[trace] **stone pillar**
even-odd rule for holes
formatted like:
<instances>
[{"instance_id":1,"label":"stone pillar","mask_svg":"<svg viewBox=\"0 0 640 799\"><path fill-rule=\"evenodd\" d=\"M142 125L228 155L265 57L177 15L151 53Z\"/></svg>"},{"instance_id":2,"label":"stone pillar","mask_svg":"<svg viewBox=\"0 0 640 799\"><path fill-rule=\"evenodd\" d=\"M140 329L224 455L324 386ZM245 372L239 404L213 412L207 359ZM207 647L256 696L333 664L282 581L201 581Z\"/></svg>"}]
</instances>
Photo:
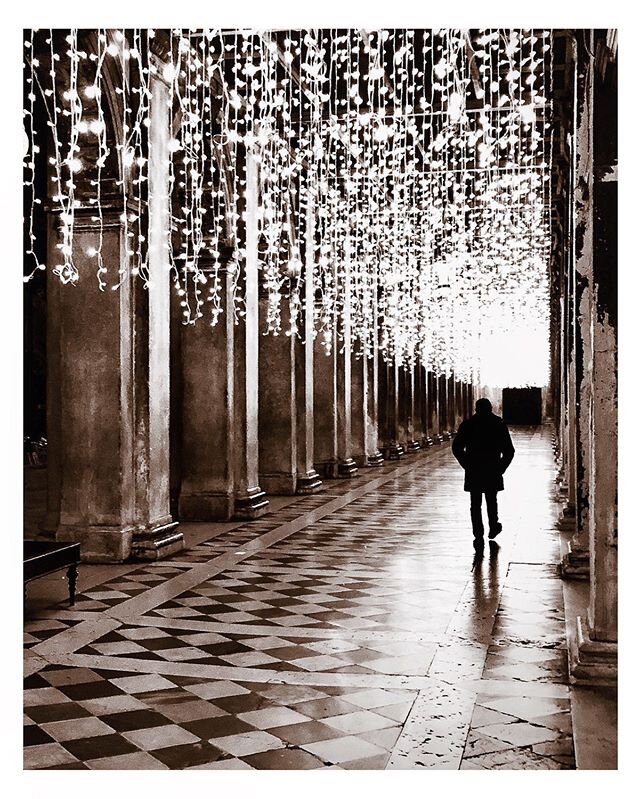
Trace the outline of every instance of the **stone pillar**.
<instances>
[{"instance_id":1,"label":"stone pillar","mask_svg":"<svg viewBox=\"0 0 640 799\"><path fill-rule=\"evenodd\" d=\"M462 422L466 417L465 404L465 385L464 381L458 381L457 385L458 405L457 427L459 427Z\"/></svg>"},{"instance_id":2,"label":"stone pillar","mask_svg":"<svg viewBox=\"0 0 640 799\"><path fill-rule=\"evenodd\" d=\"M348 300L343 304L343 316L339 321L335 313L329 343L331 348L328 355L321 337L317 337L314 349L314 402L315 468L327 478L340 477L349 478L357 474L357 466L352 454L351 415L351 394L352 390L350 308ZM347 256L344 288L348 299L350 288L349 260ZM337 339L338 323L342 326L342 340Z\"/></svg>"},{"instance_id":3,"label":"stone pillar","mask_svg":"<svg viewBox=\"0 0 640 799\"><path fill-rule=\"evenodd\" d=\"M592 268L593 236L593 214L592 195L593 173L591 108L592 80L585 51L581 46L578 51L574 100L574 134L572 142L572 195L574 211L573 216L570 273L569 309L571 337L568 409L569 426L568 479L568 500L561 521L561 529L574 529L574 534L562 562L563 576L587 579L589 574L588 515L588 472L590 384L589 376L591 351L590 334L590 288Z\"/></svg>"},{"instance_id":4,"label":"stone pillar","mask_svg":"<svg viewBox=\"0 0 640 799\"><path fill-rule=\"evenodd\" d=\"M378 377L377 352L374 357L358 356L352 355L352 450L354 458L358 467L383 465L383 457L378 447Z\"/></svg>"},{"instance_id":5,"label":"stone pillar","mask_svg":"<svg viewBox=\"0 0 640 799\"><path fill-rule=\"evenodd\" d=\"M380 378L380 403L382 410L381 417L382 451L385 459L398 459L406 454L404 449L399 440L400 432L399 413L398 376L398 366L395 361L390 363L382 361L379 372Z\"/></svg>"},{"instance_id":6,"label":"stone pillar","mask_svg":"<svg viewBox=\"0 0 640 799\"><path fill-rule=\"evenodd\" d=\"M424 372L418 358L413 366L414 405L414 413L413 417L414 429L414 438L421 448L425 447L425 429L424 420L425 414L424 401L425 399Z\"/></svg>"},{"instance_id":7,"label":"stone pillar","mask_svg":"<svg viewBox=\"0 0 640 799\"><path fill-rule=\"evenodd\" d=\"M223 286L223 313L215 328L203 321L184 327L182 336L183 398L182 486L179 503L181 518L196 521L257 518L266 511L269 502L259 484L258 471L258 343L259 336L256 203L257 199L256 163L250 156L247 160L247 180L245 282L246 314L234 324L232 278L236 264L232 261L218 272Z\"/></svg>"},{"instance_id":8,"label":"stone pillar","mask_svg":"<svg viewBox=\"0 0 640 799\"><path fill-rule=\"evenodd\" d=\"M233 469L235 446L234 371L235 330L232 304L233 300L232 284L234 264L219 269L218 277L222 285L223 312L214 328L204 320L195 325L183 325L181 339L183 388L182 405L181 487L179 502L180 519L193 521L229 520L234 514L234 473Z\"/></svg>"},{"instance_id":9,"label":"stone pillar","mask_svg":"<svg viewBox=\"0 0 640 799\"><path fill-rule=\"evenodd\" d=\"M313 276L315 260L314 242L315 214L310 194L307 194L307 202L305 232L305 258L303 274L304 298L302 311L304 328L302 341L296 336L294 341L295 357L296 408L297 440L297 470L296 493L301 494L315 493L321 490L322 484L319 476L314 467L314 322L313 318L314 302Z\"/></svg>"},{"instance_id":10,"label":"stone pillar","mask_svg":"<svg viewBox=\"0 0 640 799\"><path fill-rule=\"evenodd\" d=\"M170 514L169 420L170 416L170 296L169 262L170 210L169 184L170 94L168 85L157 75L150 75L151 102L149 136L149 183L148 192L149 246L149 284L141 304L146 323L143 336L138 335L138 325L132 327L130 332L135 341L136 355L144 372L144 389L134 386L136 394L135 457L137 502L136 527L132 547L132 556L143 559L155 559L175 553L184 547L184 540Z\"/></svg>"},{"instance_id":11,"label":"stone pillar","mask_svg":"<svg viewBox=\"0 0 640 799\"><path fill-rule=\"evenodd\" d=\"M295 494L297 487L297 450L296 355L295 336L286 336L283 331L278 335L259 335L259 374L258 379L259 401L258 419L259 423L259 482L267 494L283 495ZM260 330L265 332L268 300L266 296L260 298Z\"/></svg>"},{"instance_id":12,"label":"stone pillar","mask_svg":"<svg viewBox=\"0 0 640 799\"><path fill-rule=\"evenodd\" d=\"M416 374L417 364L412 364L405 372L407 427L407 451L414 452L419 450L421 446L421 434L419 433L420 419L418 411L418 405L419 399L417 395Z\"/></svg>"},{"instance_id":13,"label":"stone pillar","mask_svg":"<svg viewBox=\"0 0 640 799\"><path fill-rule=\"evenodd\" d=\"M52 290L49 298L51 318L49 333L58 339L51 351L48 386L54 468L51 473L49 523L57 518L56 540L80 542L82 559L95 562L121 562L129 558L158 559L182 550L185 540L170 516L169 481L169 344L168 181L168 148L169 128L168 87L155 76L150 77L152 94L149 136L149 287L134 277L126 277L117 291L100 292L95 275L95 259L88 254L96 246L99 232L92 210L77 209L74 230L73 257L81 277L75 286ZM103 258L113 277L119 268L127 269L127 242L120 216L129 209L114 205L103 209ZM54 224L49 243L49 263L58 262Z\"/></svg>"},{"instance_id":14,"label":"stone pillar","mask_svg":"<svg viewBox=\"0 0 640 799\"><path fill-rule=\"evenodd\" d=\"M236 343L234 349L234 401L235 449L234 468L234 518L251 519L261 515L267 510L268 502L259 484L258 420L259 392L258 388L259 360L258 256L258 165L252 153L248 152L246 157L245 264L245 313L236 324Z\"/></svg>"},{"instance_id":15,"label":"stone pillar","mask_svg":"<svg viewBox=\"0 0 640 799\"><path fill-rule=\"evenodd\" d=\"M352 444L352 453L358 467L367 466L367 413L368 393L367 358L360 353L352 353L351 374L351 407L352 415L351 422Z\"/></svg>"},{"instance_id":16,"label":"stone pillar","mask_svg":"<svg viewBox=\"0 0 640 799\"><path fill-rule=\"evenodd\" d=\"M397 363L396 368L397 392L397 434L398 442L403 449L407 454L407 432L408 408L407 374L403 365Z\"/></svg>"},{"instance_id":17,"label":"stone pillar","mask_svg":"<svg viewBox=\"0 0 640 799\"><path fill-rule=\"evenodd\" d=\"M345 298L343 305L342 328L343 340L338 343L336 358L337 440L338 476L344 478L349 478L357 474L357 465L353 457L352 448L352 399L351 395L352 387L352 376L351 372L352 358L350 308L351 279L350 274L350 257L346 252L344 286Z\"/></svg>"},{"instance_id":18,"label":"stone pillar","mask_svg":"<svg viewBox=\"0 0 640 799\"><path fill-rule=\"evenodd\" d=\"M450 440L452 436L450 425L451 413L451 409L449 385L449 379L444 373L438 377L439 385L439 400L440 422L440 428L443 440Z\"/></svg>"},{"instance_id":19,"label":"stone pillar","mask_svg":"<svg viewBox=\"0 0 640 799\"><path fill-rule=\"evenodd\" d=\"M449 429L453 434L457 430L459 415L458 404L459 400L458 393L458 382L456 379L455 373L452 373L449 377L448 382L450 402L450 424Z\"/></svg>"},{"instance_id":20,"label":"stone pillar","mask_svg":"<svg viewBox=\"0 0 640 799\"><path fill-rule=\"evenodd\" d=\"M331 333L330 352L326 351L322 337L318 335L314 341L313 361L314 375L313 383L314 401L314 468L325 478L336 478L338 474L337 411L337 384L336 380L337 360L337 343L334 329Z\"/></svg>"},{"instance_id":21,"label":"stone pillar","mask_svg":"<svg viewBox=\"0 0 640 799\"><path fill-rule=\"evenodd\" d=\"M376 344L372 357L368 358L366 367L368 381L367 412L366 416L367 420L367 461L370 466L383 466L383 456L379 446L379 440L380 436L378 423L379 415L379 360Z\"/></svg>"},{"instance_id":22,"label":"stone pillar","mask_svg":"<svg viewBox=\"0 0 640 799\"><path fill-rule=\"evenodd\" d=\"M428 373L427 369L419 359L416 364L416 387L418 402L419 428L417 432L422 448L427 448L434 445L430 433L429 398Z\"/></svg>"},{"instance_id":23,"label":"stone pillar","mask_svg":"<svg viewBox=\"0 0 640 799\"><path fill-rule=\"evenodd\" d=\"M439 382L437 376L433 371L429 371L427 376L428 388L429 426L432 439L435 445L442 443L443 439L441 432L440 417L440 397Z\"/></svg>"},{"instance_id":24,"label":"stone pillar","mask_svg":"<svg viewBox=\"0 0 640 799\"><path fill-rule=\"evenodd\" d=\"M592 114L594 179L593 184L593 240L590 309L592 355L590 375L589 457L589 544L591 561L589 606L586 623L579 617L577 621L577 636L571 659L571 677L574 682L590 684L615 684L617 680L617 339L617 74L615 32L600 30L590 34L589 58L593 79L591 93L593 105Z\"/></svg>"}]
</instances>

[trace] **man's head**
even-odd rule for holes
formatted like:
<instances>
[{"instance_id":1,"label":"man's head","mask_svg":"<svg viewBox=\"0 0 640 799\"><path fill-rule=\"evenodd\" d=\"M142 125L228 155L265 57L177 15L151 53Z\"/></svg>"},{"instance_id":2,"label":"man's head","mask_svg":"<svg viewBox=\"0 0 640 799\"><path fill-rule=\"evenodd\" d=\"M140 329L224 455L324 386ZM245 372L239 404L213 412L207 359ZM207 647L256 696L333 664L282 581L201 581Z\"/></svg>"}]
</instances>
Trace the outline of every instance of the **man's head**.
<instances>
[{"instance_id":1,"label":"man's head","mask_svg":"<svg viewBox=\"0 0 640 799\"><path fill-rule=\"evenodd\" d=\"M491 414L492 410L492 406L490 401L486 398L481 398L476 401L475 406L476 413L482 415L486 415Z\"/></svg>"}]
</instances>

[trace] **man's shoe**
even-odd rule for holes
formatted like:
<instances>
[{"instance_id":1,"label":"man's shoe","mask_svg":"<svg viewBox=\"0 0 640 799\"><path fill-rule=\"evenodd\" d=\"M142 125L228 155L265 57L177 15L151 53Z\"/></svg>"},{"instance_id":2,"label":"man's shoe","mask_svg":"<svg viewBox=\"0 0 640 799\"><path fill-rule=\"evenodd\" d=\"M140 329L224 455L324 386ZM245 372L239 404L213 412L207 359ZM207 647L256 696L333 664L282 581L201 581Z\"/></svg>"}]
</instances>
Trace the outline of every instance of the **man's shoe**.
<instances>
[{"instance_id":1,"label":"man's shoe","mask_svg":"<svg viewBox=\"0 0 640 799\"><path fill-rule=\"evenodd\" d=\"M473 542L474 550L478 553L482 553L484 550L484 539L481 537L475 537Z\"/></svg>"},{"instance_id":2,"label":"man's shoe","mask_svg":"<svg viewBox=\"0 0 640 799\"><path fill-rule=\"evenodd\" d=\"M491 529L489 532L488 536L489 540L491 540L495 539L498 534L502 531L502 527L501 523L498 523L495 528Z\"/></svg>"}]
</instances>

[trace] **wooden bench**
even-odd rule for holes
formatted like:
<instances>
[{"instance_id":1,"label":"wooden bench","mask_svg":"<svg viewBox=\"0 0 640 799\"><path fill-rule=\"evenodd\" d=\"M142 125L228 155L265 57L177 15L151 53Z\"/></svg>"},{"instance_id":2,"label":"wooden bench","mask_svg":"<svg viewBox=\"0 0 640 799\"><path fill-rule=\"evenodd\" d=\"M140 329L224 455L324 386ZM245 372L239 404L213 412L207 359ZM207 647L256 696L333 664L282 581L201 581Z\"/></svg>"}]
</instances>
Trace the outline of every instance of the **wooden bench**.
<instances>
[{"instance_id":1,"label":"wooden bench","mask_svg":"<svg viewBox=\"0 0 640 799\"><path fill-rule=\"evenodd\" d=\"M77 578L77 567L80 560L80 543L53 542L32 540L24 540L24 562L23 569L24 593L25 601L27 594L27 583L32 580L59 570L66 568L69 588L69 602L72 607L75 602L75 598Z\"/></svg>"}]
</instances>

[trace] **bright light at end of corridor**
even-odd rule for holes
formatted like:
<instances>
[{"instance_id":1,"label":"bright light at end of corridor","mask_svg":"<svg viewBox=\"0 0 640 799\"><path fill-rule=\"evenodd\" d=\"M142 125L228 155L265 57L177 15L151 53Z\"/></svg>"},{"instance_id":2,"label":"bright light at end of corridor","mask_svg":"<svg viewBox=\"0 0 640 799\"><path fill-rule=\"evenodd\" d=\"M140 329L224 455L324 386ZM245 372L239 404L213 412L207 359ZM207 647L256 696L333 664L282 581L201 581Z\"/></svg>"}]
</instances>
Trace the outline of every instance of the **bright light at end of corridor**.
<instances>
[{"instance_id":1,"label":"bright light at end of corridor","mask_svg":"<svg viewBox=\"0 0 640 799\"><path fill-rule=\"evenodd\" d=\"M515 388L530 386L547 386L549 378L549 331L545 320L538 324L533 324L529 318L526 323L519 323L512 320L502 329L491 331L482 336L480 344L480 383L489 386L507 386Z\"/></svg>"}]
</instances>

